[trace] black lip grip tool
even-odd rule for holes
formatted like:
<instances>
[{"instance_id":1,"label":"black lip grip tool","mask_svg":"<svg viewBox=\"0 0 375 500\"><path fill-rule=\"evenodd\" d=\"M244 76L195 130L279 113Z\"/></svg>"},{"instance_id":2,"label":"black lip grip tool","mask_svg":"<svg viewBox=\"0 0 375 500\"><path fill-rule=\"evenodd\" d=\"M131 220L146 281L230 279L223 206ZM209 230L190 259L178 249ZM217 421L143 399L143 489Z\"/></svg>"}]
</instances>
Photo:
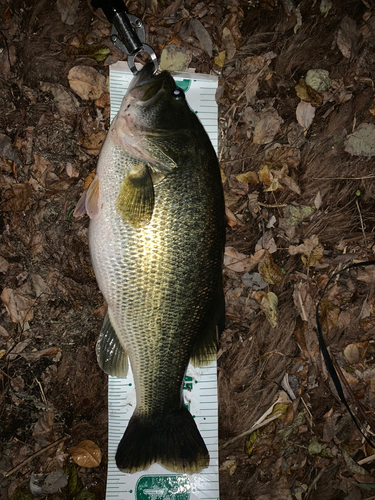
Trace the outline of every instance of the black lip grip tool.
<instances>
[{"instance_id":1,"label":"black lip grip tool","mask_svg":"<svg viewBox=\"0 0 375 500\"><path fill-rule=\"evenodd\" d=\"M145 29L142 20L128 12L122 0L92 0L91 3L94 9L101 8L109 21L112 25L111 36L111 40L116 47L127 55L127 62L130 69L135 76L138 72L135 65L135 58L139 53L144 52L149 55L154 65L155 73L158 69L158 64L156 56L152 48L145 43Z\"/></svg>"}]
</instances>

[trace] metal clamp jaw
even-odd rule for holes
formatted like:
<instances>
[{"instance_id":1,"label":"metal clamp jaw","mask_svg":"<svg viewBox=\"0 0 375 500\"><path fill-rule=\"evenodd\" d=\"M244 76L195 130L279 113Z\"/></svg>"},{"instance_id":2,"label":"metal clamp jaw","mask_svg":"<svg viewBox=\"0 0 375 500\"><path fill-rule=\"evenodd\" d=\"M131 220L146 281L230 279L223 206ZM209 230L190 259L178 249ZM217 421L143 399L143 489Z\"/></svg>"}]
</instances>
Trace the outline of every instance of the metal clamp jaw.
<instances>
[{"instance_id":1,"label":"metal clamp jaw","mask_svg":"<svg viewBox=\"0 0 375 500\"><path fill-rule=\"evenodd\" d=\"M135 66L135 58L139 53L144 52L150 56L155 68L155 73L158 69L158 64L156 56L152 48L145 43L145 31L143 23L136 15L129 14L122 0L92 0L92 6L95 8L101 8L109 21L113 26L111 32L111 39L116 47L128 56L127 61L130 69L135 76L138 72Z\"/></svg>"}]
</instances>

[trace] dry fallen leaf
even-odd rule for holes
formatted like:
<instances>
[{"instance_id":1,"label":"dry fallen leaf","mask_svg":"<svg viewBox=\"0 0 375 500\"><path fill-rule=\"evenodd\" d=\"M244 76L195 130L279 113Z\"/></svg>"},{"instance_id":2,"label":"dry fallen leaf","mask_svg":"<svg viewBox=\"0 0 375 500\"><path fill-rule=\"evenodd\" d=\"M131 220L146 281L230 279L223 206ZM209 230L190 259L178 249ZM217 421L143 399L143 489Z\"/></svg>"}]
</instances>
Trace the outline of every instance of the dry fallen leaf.
<instances>
[{"instance_id":1,"label":"dry fallen leaf","mask_svg":"<svg viewBox=\"0 0 375 500\"><path fill-rule=\"evenodd\" d=\"M327 297L323 297L320 303L320 319L322 327L323 332L325 333L331 328L335 327L337 323L338 317L340 312L340 308L329 301Z\"/></svg>"},{"instance_id":2,"label":"dry fallen leaf","mask_svg":"<svg viewBox=\"0 0 375 500\"><path fill-rule=\"evenodd\" d=\"M301 153L299 149L295 147L287 146L282 146L273 149L267 153L265 160L267 165L271 168L276 169L281 169L286 166L289 168L297 168L300 162Z\"/></svg>"},{"instance_id":3,"label":"dry fallen leaf","mask_svg":"<svg viewBox=\"0 0 375 500\"><path fill-rule=\"evenodd\" d=\"M321 95L315 90L308 85L306 83L305 79L301 78L295 88L297 95L302 101L309 102L314 107L318 107L322 105L323 99Z\"/></svg>"},{"instance_id":4,"label":"dry fallen leaf","mask_svg":"<svg viewBox=\"0 0 375 500\"><path fill-rule=\"evenodd\" d=\"M319 241L318 236L314 235L309 238L304 239L304 243L300 245L296 246L290 245L288 250L290 255L294 255L299 254L308 253L312 252L315 247L319 244Z\"/></svg>"},{"instance_id":5,"label":"dry fallen leaf","mask_svg":"<svg viewBox=\"0 0 375 500\"><path fill-rule=\"evenodd\" d=\"M222 67L223 67L226 59L226 50L219 52L217 56L214 57L214 62L217 66Z\"/></svg>"},{"instance_id":6,"label":"dry fallen leaf","mask_svg":"<svg viewBox=\"0 0 375 500\"><path fill-rule=\"evenodd\" d=\"M34 426L33 433L33 437L38 444L43 447L46 446L55 440L55 437L53 429L54 419L55 413L51 410L43 410L41 416Z\"/></svg>"},{"instance_id":7,"label":"dry fallen leaf","mask_svg":"<svg viewBox=\"0 0 375 500\"><path fill-rule=\"evenodd\" d=\"M61 21L66 24L73 25L75 21L78 8L79 4L79 0L57 0L56 5L57 9L61 16Z\"/></svg>"},{"instance_id":8,"label":"dry fallen leaf","mask_svg":"<svg viewBox=\"0 0 375 500\"><path fill-rule=\"evenodd\" d=\"M283 276L282 270L274 261L271 255L268 251L265 251L264 257L258 265L258 269L259 273L264 281L270 284L276 284L280 282Z\"/></svg>"},{"instance_id":9,"label":"dry fallen leaf","mask_svg":"<svg viewBox=\"0 0 375 500\"><path fill-rule=\"evenodd\" d=\"M253 135L253 143L258 144L267 144L271 143L276 135L280 129L280 120L275 117L276 116L270 115L265 115L255 127Z\"/></svg>"},{"instance_id":10,"label":"dry fallen leaf","mask_svg":"<svg viewBox=\"0 0 375 500\"><path fill-rule=\"evenodd\" d=\"M301 194L301 191L298 185L294 179L286 175L280 178L280 182L287 187L293 192L297 194Z\"/></svg>"},{"instance_id":11,"label":"dry fallen leaf","mask_svg":"<svg viewBox=\"0 0 375 500\"><path fill-rule=\"evenodd\" d=\"M12 322L19 323L23 326L27 322L33 319L33 308L35 301L18 290L13 290L9 288L4 288L2 292L0 297L6 308L7 312L10 317Z\"/></svg>"},{"instance_id":12,"label":"dry fallen leaf","mask_svg":"<svg viewBox=\"0 0 375 500\"><path fill-rule=\"evenodd\" d=\"M308 266L312 266L323 257L324 253L324 248L322 244L318 243L311 251L304 253L301 255L301 259L304 265Z\"/></svg>"},{"instance_id":13,"label":"dry fallen leaf","mask_svg":"<svg viewBox=\"0 0 375 500\"><path fill-rule=\"evenodd\" d=\"M296 111L296 117L299 124L306 130L310 127L314 118L316 108L312 106L309 102L301 101L298 105Z\"/></svg>"},{"instance_id":14,"label":"dry fallen leaf","mask_svg":"<svg viewBox=\"0 0 375 500\"><path fill-rule=\"evenodd\" d=\"M164 47L161 54L160 63L160 69L164 70L173 71L184 71L188 68L191 61L192 57L191 53L184 48L178 46L174 44L169 44Z\"/></svg>"},{"instance_id":15,"label":"dry fallen leaf","mask_svg":"<svg viewBox=\"0 0 375 500\"><path fill-rule=\"evenodd\" d=\"M194 18L190 20L190 25L194 31L199 41L209 56L210 57L212 57L213 47L211 36L201 22L197 19Z\"/></svg>"},{"instance_id":16,"label":"dry fallen leaf","mask_svg":"<svg viewBox=\"0 0 375 500\"><path fill-rule=\"evenodd\" d=\"M273 328L277 326L278 318L278 311L277 307L278 303L278 299L276 295L272 292L268 292L267 294L264 294L261 300L261 307L265 315L267 320Z\"/></svg>"},{"instance_id":17,"label":"dry fallen leaf","mask_svg":"<svg viewBox=\"0 0 375 500\"><path fill-rule=\"evenodd\" d=\"M345 58L349 59L353 56L356 51L359 39L361 35L357 27L356 21L347 16L345 16L340 25L337 36L337 45L339 49Z\"/></svg>"},{"instance_id":18,"label":"dry fallen leaf","mask_svg":"<svg viewBox=\"0 0 375 500\"><path fill-rule=\"evenodd\" d=\"M32 188L31 184L27 183L20 184L12 184L10 191L10 196L1 206L2 211L22 212L27 207L30 202L32 198Z\"/></svg>"},{"instance_id":19,"label":"dry fallen leaf","mask_svg":"<svg viewBox=\"0 0 375 500\"><path fill-rule=\"evenodd\" d=\"M236 178L239 181L243 183L247 183L256 185L257 184L259 183L258 174L252 171L247 171L249 172L242 173L237 175Z\"/></svg>"},{"instance_id":20,"label":"dry fallen leaf","mask_svg":"<svg viewBox=\"0 0 375 500\"><path fill-rule=\"evenodd\" d=\"M239 252L232 247L227 246L229 247L225 247L224 260L224 265L230 269L236 272L246 272L256 265L263 259L265 252L263 249L258 251L252 256L249 257Z\"/></svg>"},{"instance_id":21,"label":"dry fallen leaf","mask_svg":"<svg viewBox=\"0 0 375 500\"><path fill-rule=\"evenodd\" d=\"M89 136L85 136L81 139L81 143L82 147L83 148L90 154L94 156L98 155L100 151L106 137L106 132L104 131L100 131L96 133Z\"/></svg>"},{"instance_id":22,"label":"dry fallen leaf","mask_svg":"<svg viewBox=\"0 0 375 500\"><path fill-rule=\"evenodd\" d=\"M222 41L224 46L226 50L227 59L230 60L233 58L236 52L236 46L231 31L226 27L224 27L222 33Z\"/></svg>"},{"instance_id":23,"label":"dry fallen leaf","mask_svg":"<svg viewBox=\"0 0 375 500\"><path fill-rule=\"evenodd\" d=\"M356 131L349 135L346 141L345 146L345 151L349 153L354 156L358 156L371 157L375 156L375 125L368 123L363 123L358 126Z\"/></svg>"},{"instance_id":24,"label":"dry fallen leaf","mask_svg":"<svg viewBox=\"0 0 375 500\"><path fill-rule=\"evenodd\" d=\"M0 272L5 274L8 270L9 269L10 265L6 259L4 257L0 256Z\"/></svg>"},{"instance_id":25,"label":"dry fallen leaf","mask_svg":"<svg viewBox=\"0 0 375 500\"><path fill-rule=\"evenodd\" d=\"M73 459L76 464L82 467L91 468L100 466L101 460L101 450L93 441L89 440L82 441L76 446L69 448L69 451Z\"/></svg>"},{"instance_id":26,"label":"dry fallen leaf","mask_svg":"<svg viewBox=\"0 0 375 500\"><path fill-rule=\"evenodd\" d=\"M82 99L87 100L89 99L94 100L99 98L107 89L106 82L106 78L96 70L88 66L80 65L74 67L69 71L68 78L70 86Z\"/></svg>"},{"instance_id":27,"label":"dry fallen leaf","mask_svg":"<svg viewBox=\"0 0 375 500\"><path fill-rule=\"evenodd\" d=\"M354 364L358 363L360 358L358 346L353 343L346 346L343 353L346 360L349 364Z\"/></svg>"}]
</instances>

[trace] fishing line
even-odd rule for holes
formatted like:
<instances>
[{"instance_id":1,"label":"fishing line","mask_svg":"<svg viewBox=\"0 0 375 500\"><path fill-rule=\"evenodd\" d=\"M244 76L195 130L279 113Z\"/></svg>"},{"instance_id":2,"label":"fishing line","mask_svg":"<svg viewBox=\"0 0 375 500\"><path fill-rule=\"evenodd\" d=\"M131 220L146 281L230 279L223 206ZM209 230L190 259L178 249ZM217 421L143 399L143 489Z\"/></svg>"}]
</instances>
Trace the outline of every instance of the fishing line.
<instances>
[{"instance_id":1,"label":"fishing line","mask_svg":"<svg viewBox=\"0 0 375 500\"><path fill-rule=\"evenodd\" d=\"M348 270L353 268L370 266L371 265L375 265L375 260L371 260L371 261L355 263L349 265L332 275L325 286L316 307L316 326L319 345L322 352L326 368L331 377L341 402L344 404L356 426L366 441L371 447L375 448L375 444L363 431L357 418L350 409L348 402L344 394L342 386L337 372L334 366L326 345L323 335L319 314L319 306L330 284L335 277ZM360 405L359 401L356 402Z\"/></svg>"}]
</instances>

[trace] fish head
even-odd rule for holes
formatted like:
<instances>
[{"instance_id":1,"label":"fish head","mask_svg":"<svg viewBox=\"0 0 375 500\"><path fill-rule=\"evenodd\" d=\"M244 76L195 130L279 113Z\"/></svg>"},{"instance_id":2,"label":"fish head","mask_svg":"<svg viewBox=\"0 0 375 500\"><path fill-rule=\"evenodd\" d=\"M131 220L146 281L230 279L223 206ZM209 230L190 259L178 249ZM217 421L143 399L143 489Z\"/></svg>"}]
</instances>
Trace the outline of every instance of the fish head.
<instances>
[{"instance_id":1,"label":"fish head","mask_svg":"<svg viewBox=\"0 0 375 500\"><path fill-rule=\"evenodd\" d=\"M190 108L186 101L184 92L176 84L169 71L163 71L158 74L153 74L153 64L148 64L133 78L127 93L122 102L120 110L113 124L113 132L115 141L130 154L147 162L158 165L167 171L173 169L195 155L197 146L196 136L199 132L200 123L194 112Z\"/></svg>"}]
</instances>

